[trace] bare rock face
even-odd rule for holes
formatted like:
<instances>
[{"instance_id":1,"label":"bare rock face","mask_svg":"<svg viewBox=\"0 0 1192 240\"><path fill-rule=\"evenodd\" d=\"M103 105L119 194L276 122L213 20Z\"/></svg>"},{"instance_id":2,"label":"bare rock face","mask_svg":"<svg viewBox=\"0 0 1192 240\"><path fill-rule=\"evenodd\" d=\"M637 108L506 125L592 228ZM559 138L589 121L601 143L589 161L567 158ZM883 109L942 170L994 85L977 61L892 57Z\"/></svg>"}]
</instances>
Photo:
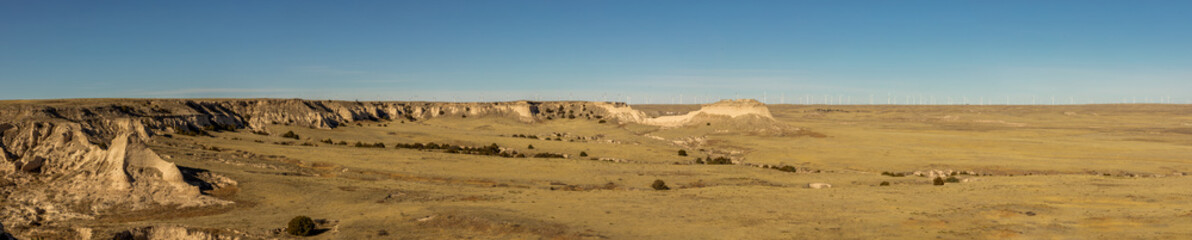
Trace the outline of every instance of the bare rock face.
<instances>
[{"instance_id":1,"label":"bare rock face","mask_svg":"<svg viewBox=\"0 0 1192 240\"><path fill-rule=\"evenodd\" d=\"M755 100L749 99L742 99L738 100L724 100L710 104L704 104L700 110L677 116L666 116L648 119L641 121L646 124L668 127L676 127L690 125L703 124L711 121L715 121L719 122L725 119L734 120L758 120L768 122L775 122L767 107L763 104Z\"/></svg>"},{"instance_id":2,"label":"bare rock face","mask_svg":"<svg viewBox=\"0 0 1192 240\"><path fill-rule=\"evenodd\" d=\"M201 195L197 188L184 182L178 169L174 164L163 160L143 143L148 136L140 122L125 119L107 121L104 129L85 128L83 124L59 121L8 123L1 133L0 149L6 157L6 169L0 170L5 180L14 183L4 189L5 200L1 202L0 219L13 225L22 226L39 225L43 223L80 218L89 218L101 211L118 205L127 210L135 210L159 205L200 206L227 203L220 200ZM109 140L91 143L92 139L106 139L102 137L89 137L87 132L101 131L116 134Z\"/></svg>"}]
</instances>

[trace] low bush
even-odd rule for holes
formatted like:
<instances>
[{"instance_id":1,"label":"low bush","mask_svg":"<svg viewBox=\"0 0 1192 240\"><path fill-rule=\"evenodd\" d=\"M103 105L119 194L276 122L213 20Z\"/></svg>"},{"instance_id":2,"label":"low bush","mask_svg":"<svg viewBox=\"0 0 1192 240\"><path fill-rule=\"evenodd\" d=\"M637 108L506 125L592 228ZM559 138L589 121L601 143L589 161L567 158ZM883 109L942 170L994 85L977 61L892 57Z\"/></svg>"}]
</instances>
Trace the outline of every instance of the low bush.
<instances>
[{"instance_id":1,"label":"low bush","mask_svg":"<svg viewBox=\"0 0 1192 240\"><path fill-rule=\"evenodd\" d=\"M301 139L300 138L300 136L296 134L292 131L289 131L282 135L283 138L291 138L297 140Z\"/></svg>"},{"instance_id":2,"label":"low bush","mask_svg":"<svg viewBox=\"0 0 1192 240\"><path fill-rule=\"evenodd\" d=\"M670 189L666 184L665 182L659 179L656 179L651 185L651 187L655 190L668 190Z\"/></svg>"},{"instance_id":3,"label":"low bush","mask_svg":"<svg viewBox=\"0 0 1192 240\"><path fill-rule=\"evenodd\" d=\"M681 149L682 150L678 150L678 156L688 156L688 155L686 151Z\"/></svg>"},{"instance_id":4,"label":"low bush","mask_svg":"<svg viewBox=\"0 0 1192 240\"><path fill-rule=\"evenodd\" d=\"M565 158L565 156L561 154L551 153L536 153L538 154L534 154L533 157L538 158Z\"/></svg>"},{"instance_id":5,"label":"low bush","mask_svg":"<svg viewBox=\"0 0 1192 240\"><path fill-rule=\"evenodd\" d=\"M578 155L581 157L586 157L589 155L585 152L581 151L582 152Z\"/></svg>"},{"instance_id":6,"label":"low bush","mask_svg":"<svg viewBox=\"0 0 1192 240\"><path fill-rule=\"evenodd\" d=\"M722 156L720 157L714 158L714 159L709 156L706 160L705 158L705 163L711 165L725 165L732 164L732 163L731 159Z\"/></svg>"},{"instance_id":7,"label":"low bush","mask_svg":"<svg viewBox=\"0 0 1192 240\"><path fill-rule=\"evenodd\" d=\"M951 177L951 176L943 180L946 182L951 183L959 183L960 181L961 180L955 177Z\"/></svg>"},{"instance_id":8,"label":"low bush","mask_svg":"<svg viewBox=\"0 0 1192 240\"><path fill-rule=\"evenodd\" d=\"M887 181L884 181L880 183L879 186L888 186L891 184Z\"/></svg>"},{"instance_id":9,"label":"low bush","mask_svg":"<svg viewBox=\"0 0 1192 240\"><path fill-rule=\"evenodd\" d=\"M531 144L532 145L528 145L527 149L534 149L534 146Z\"/></svg>"},{"instance_id":10,"label":"low bush","mask_svg":"<svg viewBox=\"0 0 1192 240\"><path fill-rule=\"evenodd\" d=\"M314 221L310 218L306 216L298 216L289 221L289 222L285 231L291 235L298 236L309 236L315 229L315 225Z\"/></svg>"},{"instance_id":11,"label":"low bush","mask_svg":"<svg viewBox=\"0 0 1192 240\"><path fill-rule=\"evenodd\" d=\"M938 186L943 185L945 184L945 180L939 177L937 177L933 179L933 185L937 185Z\"/></svg>"}]
</instances>

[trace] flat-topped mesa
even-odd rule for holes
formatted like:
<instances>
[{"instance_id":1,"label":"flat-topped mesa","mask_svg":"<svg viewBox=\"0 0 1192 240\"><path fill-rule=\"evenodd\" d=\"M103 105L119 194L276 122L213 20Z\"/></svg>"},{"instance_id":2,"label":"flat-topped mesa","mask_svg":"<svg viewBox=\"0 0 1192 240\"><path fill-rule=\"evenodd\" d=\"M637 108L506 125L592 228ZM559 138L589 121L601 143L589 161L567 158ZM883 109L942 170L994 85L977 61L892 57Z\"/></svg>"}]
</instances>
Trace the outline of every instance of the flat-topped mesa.
<instances>
[{"instance_id":1,"label":"flat-topped mesa","mask_svg":"<svg viewBox=\"0 0 1192 240\"><path fill-rule=\"evenodd\" d=\"M689 125L702 124L711 121L724 121L722 120L755 122L762 121L766 125L770 125L775 122L767 107L762 103L752 99L740 99L738 100L722 100L715 103L707 104L702 105L701 109L696 111L690 112L684 115L672 116L664 116L655 118L645 119L642 123L652 125L666 127L676 127ZM770 128L768 126L757 126L762 127Z\"/></svg>"},{"instance_id":2,"label":"flat-topped mesa","mask_svg":"<svg viewBox=\"0 0 1192 240\"><path fill-rule=\"evenodd\" d=\"M727 99L714 103L701 105L703 106L698 112L715 115L722 115L732 117L737 117L747 115L755 115L766 118L773 119L773 117L767 107L762 103L753 99L739 99L735 100Z\"/></svg>"}]
</instances>

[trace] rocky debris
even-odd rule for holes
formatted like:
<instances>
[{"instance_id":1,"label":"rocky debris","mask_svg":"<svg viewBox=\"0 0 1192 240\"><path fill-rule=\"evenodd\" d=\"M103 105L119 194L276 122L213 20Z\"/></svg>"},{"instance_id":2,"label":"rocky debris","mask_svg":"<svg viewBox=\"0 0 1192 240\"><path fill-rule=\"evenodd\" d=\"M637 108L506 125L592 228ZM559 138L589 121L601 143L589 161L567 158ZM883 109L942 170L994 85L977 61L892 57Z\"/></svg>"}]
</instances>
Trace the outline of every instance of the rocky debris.
<instances>
[{"instance_id":1,"label":"rocky debris","mask_svg":"<svg viewBox=\"0 0 1192 240\"><path fill-rule=\"evenodd\" d=\"M825 183L811 183L807 185L808 188L817 189L831 188L832 186L831 184Z\"/></svg>"},{"instance_id":2,"label":"rocky debris","mask_svg":"<svg viewBox=\"0 0 1192 240\"><path fill-rule=\"evenodd\" d=\"M112 238L115 240L131 240L135 239L154 240L234 240L243 239L250 236L233 231L201 230L175 226L148 226L130 229L116 233Z\"/></svg>"}]
</instances>

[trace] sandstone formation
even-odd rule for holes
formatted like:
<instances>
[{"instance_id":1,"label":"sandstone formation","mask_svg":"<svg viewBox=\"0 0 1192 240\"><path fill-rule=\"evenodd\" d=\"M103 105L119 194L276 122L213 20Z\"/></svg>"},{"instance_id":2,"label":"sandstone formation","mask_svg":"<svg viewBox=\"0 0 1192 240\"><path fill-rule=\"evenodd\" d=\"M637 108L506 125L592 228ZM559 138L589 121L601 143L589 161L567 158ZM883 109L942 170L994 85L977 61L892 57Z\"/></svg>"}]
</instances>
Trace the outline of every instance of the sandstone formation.
<instances>
[{"instance_id":1,"label":"sandstone formation","mask_svg":"<svg viewBox=\"0 0 1192 240\"><path fill-rule=\"evenodd\" d=\"M700 110L686 115L651 118L623 103L597 102L533 102L527 101L484 103L372 102L285 99L77 99L79 100L0 101L0 221L13 226L36 226L49 222L93 217L118 206L122 210L134 210L159 206L189 207L228 204L228 202L203 195L197 185L235 184L234 180L218 176L190 177L196 179L219 179L217 183L187 182L178 167L162 158L145 145L155 135L206 135L213 131L231 131L242 129L259 132L269 132L268 125L275 124L328 129L359 121L420 121L443 117L461 118L478 117L508 118L528 123L561 119L602 120L669 127L732 122L760 130L784 129L772 117L764 104L751 100L728 100L706 105Z\"/></svg>"}]
</instances>

